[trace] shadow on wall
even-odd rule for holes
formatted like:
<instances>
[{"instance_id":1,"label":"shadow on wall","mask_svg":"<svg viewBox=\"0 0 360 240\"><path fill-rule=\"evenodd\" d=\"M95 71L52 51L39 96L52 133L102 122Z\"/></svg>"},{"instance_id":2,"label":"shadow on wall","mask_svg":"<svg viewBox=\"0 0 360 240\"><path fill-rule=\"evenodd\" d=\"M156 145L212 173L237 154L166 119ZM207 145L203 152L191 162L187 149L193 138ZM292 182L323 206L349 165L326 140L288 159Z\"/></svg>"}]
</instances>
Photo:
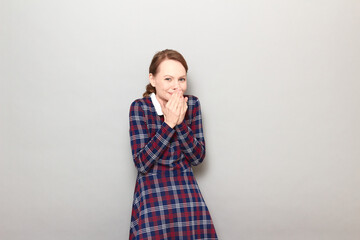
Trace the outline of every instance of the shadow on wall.
<instances>
[{"instance_id":1,"label":"shadow on wall","mask_svg":"<svg viewBox=\"0 0 360 240\"><path fill-rule=\"evenodd\" d=\"M204 161L199 165L194 167L193 166L193 171L197 179L197 177L202 177L206 175L208 167L208 162L209 158L205 157Z\"/></svg>"}]
</instances>

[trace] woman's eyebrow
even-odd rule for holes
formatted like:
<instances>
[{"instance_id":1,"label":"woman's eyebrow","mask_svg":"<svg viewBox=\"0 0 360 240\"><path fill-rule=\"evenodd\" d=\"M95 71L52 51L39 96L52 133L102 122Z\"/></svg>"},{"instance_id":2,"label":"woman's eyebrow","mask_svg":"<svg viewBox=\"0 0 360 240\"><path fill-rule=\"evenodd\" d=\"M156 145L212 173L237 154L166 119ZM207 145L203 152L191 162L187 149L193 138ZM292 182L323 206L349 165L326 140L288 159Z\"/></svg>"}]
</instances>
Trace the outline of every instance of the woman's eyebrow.
<instances>
[{"instance_id":1,"label":"woman's eyebrow","mask_svg":"<svg viewBox=\"0 0 360 240\"><path fill-rule=\"evenodd\" d=\"M168 77L175 78L173 76L166 74L168 75L164 75L164 77ZM186 76L187 75L183 75L178 78L185 78Z\"/></svg>"}]
</instances>

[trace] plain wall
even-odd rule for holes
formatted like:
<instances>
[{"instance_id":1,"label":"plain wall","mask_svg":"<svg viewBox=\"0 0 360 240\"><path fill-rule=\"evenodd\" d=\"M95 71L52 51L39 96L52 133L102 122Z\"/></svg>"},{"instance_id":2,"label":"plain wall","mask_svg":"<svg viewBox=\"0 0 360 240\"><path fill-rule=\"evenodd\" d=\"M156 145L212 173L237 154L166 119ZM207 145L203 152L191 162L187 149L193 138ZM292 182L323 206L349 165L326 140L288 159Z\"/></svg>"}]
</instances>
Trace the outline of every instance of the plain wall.
<instances>
[{"instance_id":1,"label":"plain wall","mask_svg":"<svg viewBox=\"0 0 360 240\"><path fill-rule=\"evenodd\" d=\"M195 169L197 179L213 219L219 239L276 240L360 240L360 8L360 0L271 1L262 0L242 1L118 1L72 0L58 1L36 0L1 0L0 5L0 206L0 238L6 240L99 240L128 239L129 226L136 172L131 155L128 118L130 103L141 96L148 81L148 69L152 56L159 50L170 48L180 51L189 63L189 94L199 97L202 108L207 154L203 164Z\"/></svg>"}]
</instances>

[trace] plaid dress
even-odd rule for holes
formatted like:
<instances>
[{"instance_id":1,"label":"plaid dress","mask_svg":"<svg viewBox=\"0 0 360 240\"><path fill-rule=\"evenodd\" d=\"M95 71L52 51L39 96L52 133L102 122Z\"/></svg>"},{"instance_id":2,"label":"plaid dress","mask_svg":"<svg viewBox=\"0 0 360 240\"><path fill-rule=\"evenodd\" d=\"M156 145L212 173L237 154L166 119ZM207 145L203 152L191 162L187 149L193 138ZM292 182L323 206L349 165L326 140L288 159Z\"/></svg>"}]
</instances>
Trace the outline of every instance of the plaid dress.
<instances>
[{"instance_id":1,"label":"plaid dress","mask_svg":"<svg viewBox=\"0 0 360 240\"><path fill-rule=\"evenodd\" d=\"M153 101L150 97L135 100L131 105L129 117L130 121L130 136L133 159L138 172L134 194L129 240L160 240L164 239L189 240L215 240L217 237L211 217L192 171L192 167L201 163L205 156L205 143L203 134L201 113L199 100L194 96L188 95L188 109L183 122L173 129L164 122L164 117L157 114Z\"/></svg>"}]
</instances>

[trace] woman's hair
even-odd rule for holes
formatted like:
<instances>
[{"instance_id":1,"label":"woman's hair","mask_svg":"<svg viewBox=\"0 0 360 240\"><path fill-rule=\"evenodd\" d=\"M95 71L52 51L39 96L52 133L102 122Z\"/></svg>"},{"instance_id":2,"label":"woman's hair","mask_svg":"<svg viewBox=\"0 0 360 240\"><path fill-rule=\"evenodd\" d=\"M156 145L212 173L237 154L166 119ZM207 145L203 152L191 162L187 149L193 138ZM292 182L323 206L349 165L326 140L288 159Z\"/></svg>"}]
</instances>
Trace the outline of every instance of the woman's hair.
<instances>
[{"instance_id":1,"label":"woman's hair","mask_svg":"<svg viewBox=\"0 0 360 240\"><path fill-rule=\"evenodd\" d=\"M149 73L153 74L154 76L157 74L159 65L165 60L170 59L168 60L173 60L177 61L181 63L185 69L187 74L188 68L187 64L183 56L178 52L174 50L169 49L165 49L165 50L157 52L154 56L151 62L149 69ZM156 89L150 83L146 86L146 90L143 94L143 97L149 96L152 93L156 93Z\"/></svg>"}]
</instances>

